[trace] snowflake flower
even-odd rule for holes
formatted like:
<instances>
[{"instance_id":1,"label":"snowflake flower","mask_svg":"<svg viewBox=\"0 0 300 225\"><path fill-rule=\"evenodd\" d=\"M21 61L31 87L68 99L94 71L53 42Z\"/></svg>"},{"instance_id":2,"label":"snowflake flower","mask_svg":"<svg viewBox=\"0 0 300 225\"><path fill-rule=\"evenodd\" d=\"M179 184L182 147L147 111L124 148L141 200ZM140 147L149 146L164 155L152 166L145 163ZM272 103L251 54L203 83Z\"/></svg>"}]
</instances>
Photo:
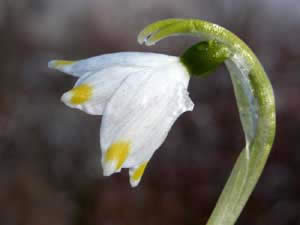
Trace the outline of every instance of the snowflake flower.
<instances>
[{"instance_id":1,"label":"snowflake flower","mask_svg":"<svg viewBox=\"0 0 300 225\"><path fill-rule=\"evenodd\" d=\"M69 107L76 108L93 115L103 115L100 132L100 142L102 153L102 164L104 176L108 176L125 168L129 168L130 182L131 186L137 186L151 157L164 141L171 127L179 116L184 112L193 110L194 105L189 96L187 89L190 77L189 72L178 57L152 53L122 52L120 53L107 54L77 61L54 60L49 62L49 67L56 69L79 78L72 90L63 94L61 100Z\"/></svg>"}]
</instances>

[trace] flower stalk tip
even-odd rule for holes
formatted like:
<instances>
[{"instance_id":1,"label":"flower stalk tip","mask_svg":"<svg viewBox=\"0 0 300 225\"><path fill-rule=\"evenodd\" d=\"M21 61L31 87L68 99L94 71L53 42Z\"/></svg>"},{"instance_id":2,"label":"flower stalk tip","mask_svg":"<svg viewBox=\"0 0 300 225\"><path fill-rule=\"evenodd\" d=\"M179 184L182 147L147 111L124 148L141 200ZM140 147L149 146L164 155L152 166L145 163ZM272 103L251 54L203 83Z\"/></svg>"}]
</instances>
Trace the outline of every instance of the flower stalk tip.
<instances>
[{"instance_id":1,"label":"flower stalk tip","mask_svg":"<svg viewBox=\"0 0 300 225\"><path fill-rule=\"evenodd\" d=\"M231 52L227 46L221 43L214 40L210 40L208 41L200 42L187 49L180 58L182 63L185 65L191 75L197 76L201 76L206 75L210 72L212 72L220 65L226 60L232 56Z\"/></svg>"}]
</instances>

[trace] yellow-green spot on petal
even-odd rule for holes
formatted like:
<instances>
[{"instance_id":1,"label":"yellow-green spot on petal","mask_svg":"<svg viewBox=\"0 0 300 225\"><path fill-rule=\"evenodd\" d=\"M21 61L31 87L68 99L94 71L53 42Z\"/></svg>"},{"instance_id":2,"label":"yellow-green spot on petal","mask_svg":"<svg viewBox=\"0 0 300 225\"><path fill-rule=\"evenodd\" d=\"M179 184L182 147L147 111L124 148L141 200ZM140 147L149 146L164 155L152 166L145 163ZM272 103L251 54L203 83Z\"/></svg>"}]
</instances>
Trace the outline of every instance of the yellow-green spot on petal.
<instances>
[{"instance_id":1,"label":"yellow-green spot on petal","mask_svg":"<svg viewBox=\"0 0 300 225\"><path fill-rule=\"evenodd\" d=\"M141 178L143 174L148 162L144 162L146 163L142 163L138 168L134 170L132 175L131 178L135 181L139 181Z\"/></svg>"},{"instance_id":2,"label":"yellow-green spot on petal","mask_svg":"<svg viewBox=\"0 0 300 225\"><path fill-rule=\"evenodd\" d=\"M74 105L82 104L89 100L91 98L92 94L92 87L87 84L82 84L72 89L70 92L72 95L71 100L70 98L70 103Z\"/></svg>"},{"instance_id":3,"label":"yellow-green spot on petal","mask_svg":"<svg viewBox=\"0 0 300 225\"><path fill-rule=\"evenodd\" d=\"M63 60L57 60L53 61L53 67L55 68L59 68L70 65L74 63L75 63L75 61Z\"/></svg>"},{"instance_id":4,"label":"yellow-green spot on petal","mask_svg":"<svg viewBox=\"0 0 300 225\"><path fill-rule=\"evenodd\" d=\"M118 170L120 169L127 158L129 154L130 150L130 142L126 141L119 141L117 142L112 144L107 151L105 155L105 161L116 161L116 170Z\"/></svg>"}]
</instances>

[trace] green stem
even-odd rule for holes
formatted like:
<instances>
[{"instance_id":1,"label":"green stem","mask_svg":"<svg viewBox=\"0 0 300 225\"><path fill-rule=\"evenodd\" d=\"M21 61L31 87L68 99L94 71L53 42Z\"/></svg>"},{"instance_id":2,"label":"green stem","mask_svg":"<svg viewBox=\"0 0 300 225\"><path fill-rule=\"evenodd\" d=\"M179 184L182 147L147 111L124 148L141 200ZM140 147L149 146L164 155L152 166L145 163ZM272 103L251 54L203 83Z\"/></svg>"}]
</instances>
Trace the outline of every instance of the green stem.
<instances>
[{"instance_id":1,"label":"green stem","mask_svg":"<svg viewBox=\"0 0 300 225\"><path fill-rule=\"evenodd\" d=\"M245 140L246 144L239 157L224 188L222 193L206 225L233 225L238 218L256 184L262 172L270 152L273 143L275 132L275 105L272 87L268 78L261 64L255 55L246 44L235 35L226 29L215 24L200 20L190 19L170 19L168 20L163 20L148 26L139 34L138 41L147 45L152 45L164 38L175 35L194 35L198 36L203 40L215 40L229 48L232 54L230 58L225 61L231 77L239 111L241 121L245 135Z\"/></svg>"}]
</instances>

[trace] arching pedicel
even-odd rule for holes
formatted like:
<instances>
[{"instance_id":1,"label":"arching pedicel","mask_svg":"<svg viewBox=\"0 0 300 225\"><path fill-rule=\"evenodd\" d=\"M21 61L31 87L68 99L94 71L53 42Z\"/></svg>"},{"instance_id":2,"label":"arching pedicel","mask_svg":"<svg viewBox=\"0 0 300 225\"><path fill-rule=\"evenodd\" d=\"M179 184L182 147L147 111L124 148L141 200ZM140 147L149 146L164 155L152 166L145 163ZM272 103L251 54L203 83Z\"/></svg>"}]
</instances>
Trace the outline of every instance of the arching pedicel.
<instances>
[{"instance_id":1,"label":"arching pedicel","mask_svg":"<svg viewBox=\"0 0 300 225\"><path fill-rule=\"evenodd\" d=\"M184 54L181 58L192 74L199 75L212 71L217 66L224 61L230 74L233 86L242 125L245 136L245 146L237 160L235 165L212 214L207 223L209 225L233 225L239 216L255 186L262 172L271 149L274 140L275 130L275 105L272 87L268 78L261 64L255 55L246 44L235 35L226 29L213 23L194 19L167 19L151 24L141 31L138 37L139 43L144 43L149 46L167 37L177 35L192 35L200 37L203 42L197 45L206 48L207 54L213 56L212 52L222 54L218 59L207 64L209 59L202 57L196 57L190 54L196 54L194 50L189 53ZM198 60L198 65L208 65L208 67L203 69L197 67L196 61L194 59Z\"/></svg>"}]
</instances>

